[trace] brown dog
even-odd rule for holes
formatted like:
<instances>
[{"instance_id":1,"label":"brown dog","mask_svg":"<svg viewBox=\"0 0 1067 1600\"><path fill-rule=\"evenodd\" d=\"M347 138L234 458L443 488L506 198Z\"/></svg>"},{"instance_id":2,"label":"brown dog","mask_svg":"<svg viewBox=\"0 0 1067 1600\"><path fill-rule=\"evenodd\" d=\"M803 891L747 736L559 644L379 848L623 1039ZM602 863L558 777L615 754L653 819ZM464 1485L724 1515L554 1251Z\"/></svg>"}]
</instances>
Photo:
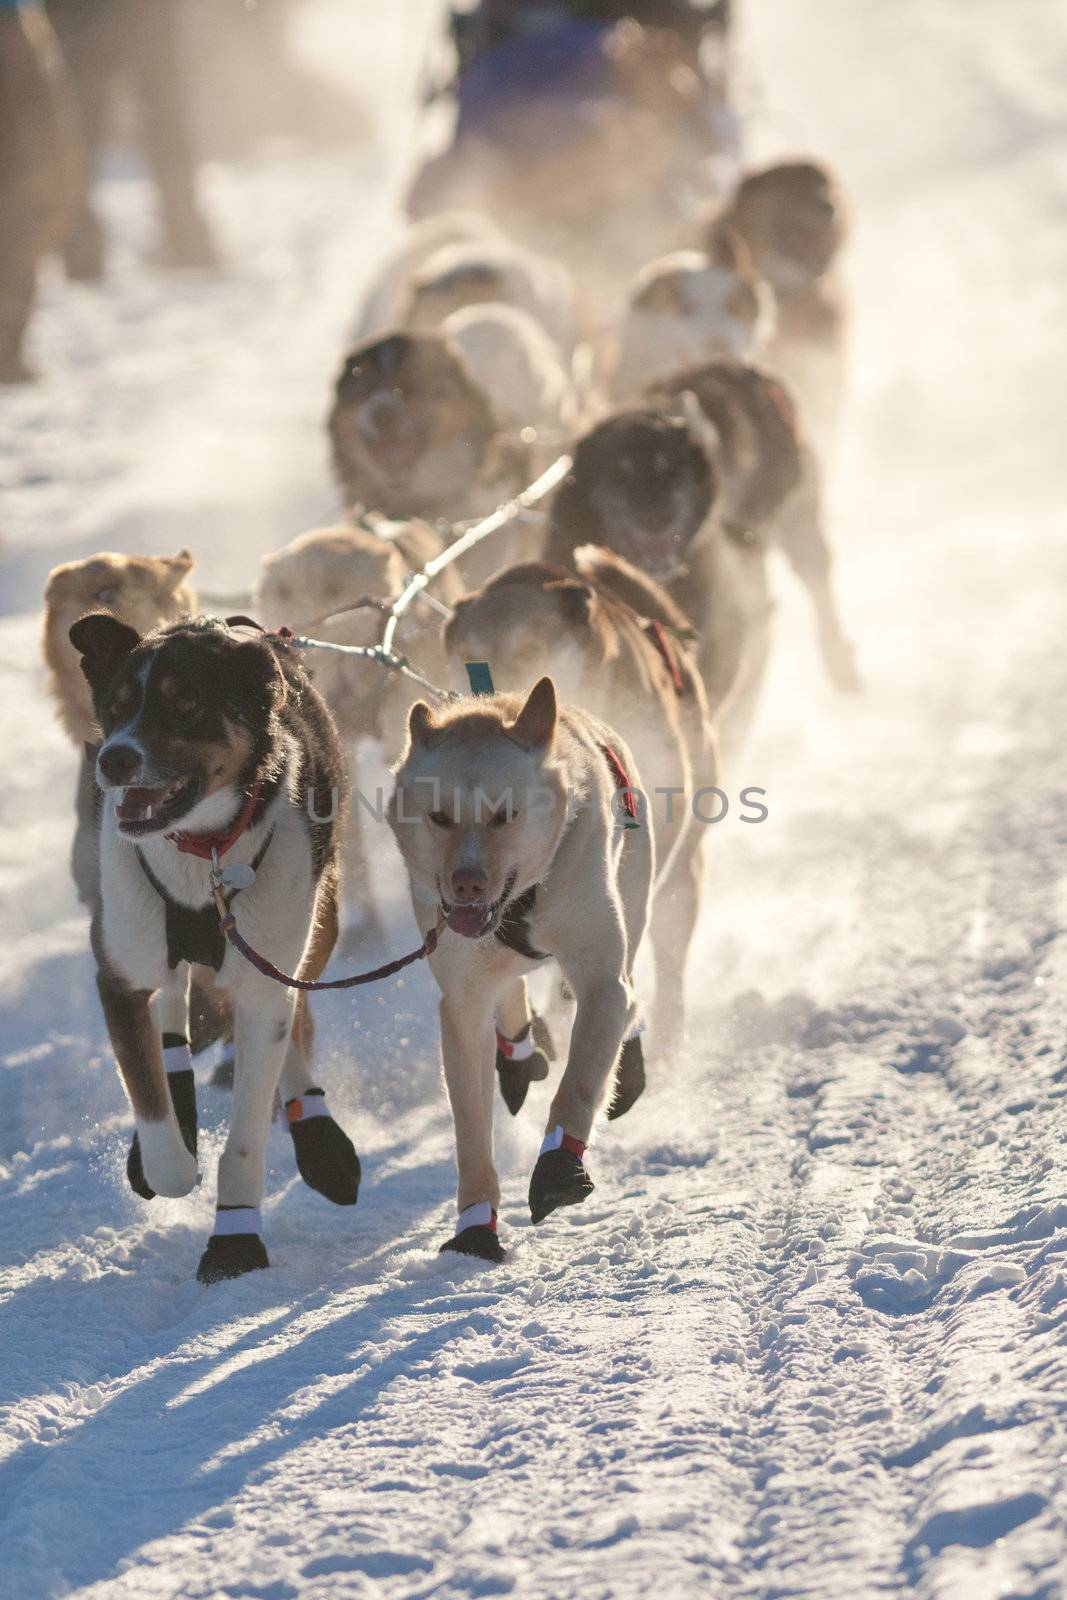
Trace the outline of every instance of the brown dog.
<instances>
[{"instance_id":1,"label":"brown dog","mask_svg":"<svg viewBox=\"0 0 1067 1600\"><path fill-rule=\"evenodd\" d=\"M823 447L831 442L839 411L844 367L845 305L836 269L847 232L847 213L841 187L825 166L813 161L788 161L745 175L725 210L713 221L708 244L726 228L735 229L747 243L759 273L771 285L777 301L777 330L767 349L766 360L796 387L817 442Z\"/></svg>"},{"instance_id":2,"label":"brown dog","mask_svg":"<svg viewBox=\"0 0 1067 1600\"><path fill-rule=\"evenodd\" d=\"M484 516L527 484L532 476L529 448L503 430L485 391L477 384L457 347L441 334L395 333L359 346L344 359L328 421L335 475L348 505L398 518L419 517L456 521ZM487 575L482 556L466 566L464 576L478 580ZM495 566L503 559L500 545L494 540Z\"/></svg>"},{"instance_id":3,"label":"brown dog","mask_svg":"<svg viewBox=\"0 0 1067 1600\"><path fill-rule=\"evenodd\" d=\"M721 487L716 504L716 519L733 537L779 545L808 592L815 611L822 660L830 680L842 692L856 692L860 686L851 645L844 634L832 582L832 554L825 526L821 467L816 453L804 437L793 398L780 378L751 363L719 360L678 372L649 393L657 403L679 403L688 394L695 399L712 429L711 451Z\"/></svg>"},{"instance_id":4,"label":"brown dog","mask_svg":"<svg viewBox=\"0 0 1067 1600\"><path fill-rule=\"evenodd\" d=\"M558 491L551 510L543 558L552 566L576 568L576 551L587 544L607 547L664 587L698 634L697 658L710 710L727 760L740 744L766 657L769 608L763 550L721 528L713 513L718 486L706 424L660 406L622 406L589 429L575 445L572 470Z\"/></svg>"},{"instance_id":5,"label":"brown dog","mask_svg":"<svg viewBox=\"0 0 1067 1600\"><path fill-rule=\"evenodd\" d=\"M671 863L654 899L650 929L657 977L653 1038L661 1054L676 1047L682 1029L686 957L695 927L699 904L701 832L689 811L693 789L716 784L716 748L702 683L692 652L679 638L689 632L687 619L668 594L645 575L607 550L588 548L576 553L581 576L537 562L506 568L479 591L458 601L443 636L458 684L464 661L487 659L500 692L521 694L549 670L561 696L615 726L632 751L645 781L659 864ZM668 806L652 798L652 789L677 789L685 798ZM503 1086L520 1066L503 1055L497 1061Z\"/></svg>"}]
</instances>

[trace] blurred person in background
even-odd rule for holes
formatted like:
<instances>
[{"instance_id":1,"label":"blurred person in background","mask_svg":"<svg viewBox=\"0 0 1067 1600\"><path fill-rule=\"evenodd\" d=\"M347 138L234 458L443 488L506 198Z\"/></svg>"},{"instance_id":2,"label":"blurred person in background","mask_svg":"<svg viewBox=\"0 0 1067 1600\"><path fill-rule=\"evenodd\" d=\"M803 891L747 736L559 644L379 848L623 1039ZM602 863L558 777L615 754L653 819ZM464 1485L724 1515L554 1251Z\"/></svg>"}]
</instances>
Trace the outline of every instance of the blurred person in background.
<instances>
[{"instance_id":1,"label":"blurred person in background","mask_svg":"<svg viewBox=\"0 0 1067 1600\"><path fill-rule=\"evenodd\" d=\"M61 45L75 91L88 158L63 249L68 276L87 282L101 278L104 268L104 234L92 205L91 186L99 155L115 132L117 112L125 98L134 111L137 140L158 193L160 229L159 262L166 267L207 268L217 265L217 252L198 200L185 103L184 65L179 40L178 0L47 0L47 11Z\"/></svg>"},{"instance_id":2,"label":"blurred person in background","mask_svg":"<svg viewBox=\"0 0 1067 1600\"><path fill-rule=\"evenodd\" d=\"M61 241L79 181L78 149L60 55L53 34L36 0L0 0L0 382L24 382L35 376L24 359L23 341L34 303L39 261Z\"/></svg>"}]
</instances>

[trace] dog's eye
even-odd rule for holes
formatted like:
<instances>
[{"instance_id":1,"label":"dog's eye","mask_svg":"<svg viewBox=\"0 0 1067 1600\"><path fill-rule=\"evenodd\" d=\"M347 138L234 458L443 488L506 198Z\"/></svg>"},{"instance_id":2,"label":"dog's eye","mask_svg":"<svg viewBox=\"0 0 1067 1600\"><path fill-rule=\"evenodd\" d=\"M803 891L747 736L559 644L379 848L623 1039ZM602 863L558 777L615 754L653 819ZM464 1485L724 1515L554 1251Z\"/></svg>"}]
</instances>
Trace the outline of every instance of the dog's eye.
<instances>
[{"instance_id":1,"label":"dog's eye","mask_svg":"<svg viewBox=\"0 0 1067 1600\"><path fill-rule=\"evenodd\" d=\"M94 600L103 605L111 605L117 597L118 591L112 588L105 587L95 592L94 596Z\"/></svg>"},{"instance_id":2,"label":"dog's eye","mask_svg":"<svg viewBox=\"0 0 1067 1600\"><path fill-rule=\"evenodd\" d=\"M429 813L429 819L431 823L440 828L444 829L453 827L454 823L453 818L448 814L440 810Z\"/></svg>"},{"instance_id":3,"label":"dog's eye","mask_svg":"<svg viewBox=\"0 0 1067 1600\"><path fill-rule=\"evenodd\" d=\"M499 828L507 825L516 819L517 814L509 805L505 804L492 813L489 818L489 825L494 828Z\"/></svg>"},{"instance_id":4,"label":"dog's eye","mask_svg":"<svg viewBox=\"0 0 1067 1600\"><path fill-rule=\"evenodd\" d=\"M174 702L173 708L176 715L183 718L191 716L196 711L196 701L189 697L178 697Z\"/></svg>"}]
</instances>

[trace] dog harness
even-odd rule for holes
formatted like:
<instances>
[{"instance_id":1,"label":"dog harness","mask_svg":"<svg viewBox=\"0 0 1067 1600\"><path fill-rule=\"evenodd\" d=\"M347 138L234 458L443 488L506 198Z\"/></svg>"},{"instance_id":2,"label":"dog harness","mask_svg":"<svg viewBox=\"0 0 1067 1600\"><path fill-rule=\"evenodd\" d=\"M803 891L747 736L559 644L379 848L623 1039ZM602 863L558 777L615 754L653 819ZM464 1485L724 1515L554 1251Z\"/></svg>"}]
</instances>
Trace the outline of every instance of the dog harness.
<instances>
[{"instance_id":1,"label":"dog harness","mask_svg":"<svg viewBox=\"0 0 1067 1600\"><path fill-rule=\"evenodd\" d=\"M536 901L536 885L533 885L506 905L494 934L498 942L528 960L539 961L548 959L547 953L539 951L531 944L529 934L529 918ZM622 825L626 828L640 827L635 796L628 773L620 757L613 747L605 744L599 747L607 762L618 792L623 795L623 806L628 820Z\"/></svg>"},{"instance_id":2,"label":"dog harness","mask_svg":"<svg viewBox=\"0 0 1067 1600\"><path fill-rule=\"evenodd\" d=\"M641 621L642 630L648 636L666 665L673 686L677 694L682 696L686 691L686 685L673 644L665 626L659 619L649 618Z\"/></svg>"},{"instance_id":3,"label":"dog harness","mask_svg":"<svg viewBox=\"0 0 1067 1600\"><path fill-rule=\"evenodd\" d=\"M136 854L145 876L164 903L168 967L173 971L183 961L220 971L225 956L226 942L213 901L201 907L190 907L176 900L155 875L139 847ZM193 835L179 830L164 835L181 852L211 861L214 851L220 856L232 846L252 822L257 810L265 809L262 782L257 781L236 820L227 833ZM252 874L259 869L275 833L272 827L251 863ZM227 909L238 891L235 886L226 895Z\"/></svg>"}]
</instances>

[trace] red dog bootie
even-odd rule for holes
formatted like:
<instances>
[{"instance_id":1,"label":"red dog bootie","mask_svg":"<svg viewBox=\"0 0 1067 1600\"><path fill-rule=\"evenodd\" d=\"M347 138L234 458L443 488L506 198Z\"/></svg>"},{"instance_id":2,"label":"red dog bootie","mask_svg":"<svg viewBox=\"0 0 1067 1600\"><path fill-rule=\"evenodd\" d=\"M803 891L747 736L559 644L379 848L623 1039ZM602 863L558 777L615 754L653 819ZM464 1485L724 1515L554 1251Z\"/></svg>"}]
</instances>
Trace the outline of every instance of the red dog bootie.
<instances>
[{"instance_id":1,"label":"red dog bootie","mask_svg":"<svg viewBox=\"0 0 1067 1600\"><path fill-rule=\"evenodd\" d=\"M467 1207L458 1216L456 1234L440 1247L439 1253L450 1252L476 1257L497 1265L505 1260L505 1253L497 1236L497 1213L488 1201Z\"/></svg>"},{"instance_id":2,"label":"red dog bootie","mask_svg":"<svg viewBox=\"0 0 1067 1600\"><path fill-rule=\"evenodd\" d=\"M515 1039L509 1039L498 1030L496 1034L496 1065L501 1093L507 1107L512 1116L517 1115L526 1098L530 1084L548 1078L549 1062L552 1057L551 1037L540 1018L532 1017L520 1034Z\"/></svg>"},{"instance_id":3,"label":"red dog bootie","mask_svg":"<svg viewBox=\"0 0 1067 1600\"><path fill-rule=\"evenodd\" d=\"M586 1146L582 1141L564 1133L562 1126L558 1125L544 1137L529 1187L529 1203L532 1221L536 1224L542 1221L556 1208L582 1203L593 1191L595 1186L583 1163Z\"/></svg>"},{"instance_id":4,"label":"red dog bootie","mask_svg":"<svg viewBox=\"0 0 1067 1600\"><path fill-rule=\"evenodd\" d=\"M268 1268L270 1264L261 1236L261 1214L258 1207L233 1207L217 1206L214 1231L201 1258L196 1275L199 1282L205 1285L241 1276L251 1271Z\"/></svg>"},{"instance_id":5,"label":"red dog bootie","mask_svg":"<svg viewBox=\"0 0 1067 1600\"><path fill-rule=\"evenodd\" d=\"M285 1103L285 1113L293 1142L297 1166L304 1183L337 1205L356 1205L361 1175L360 1162L351 1140L328 1112L324 1089L312 1088Z\"/></svg>"}]
</instances>

